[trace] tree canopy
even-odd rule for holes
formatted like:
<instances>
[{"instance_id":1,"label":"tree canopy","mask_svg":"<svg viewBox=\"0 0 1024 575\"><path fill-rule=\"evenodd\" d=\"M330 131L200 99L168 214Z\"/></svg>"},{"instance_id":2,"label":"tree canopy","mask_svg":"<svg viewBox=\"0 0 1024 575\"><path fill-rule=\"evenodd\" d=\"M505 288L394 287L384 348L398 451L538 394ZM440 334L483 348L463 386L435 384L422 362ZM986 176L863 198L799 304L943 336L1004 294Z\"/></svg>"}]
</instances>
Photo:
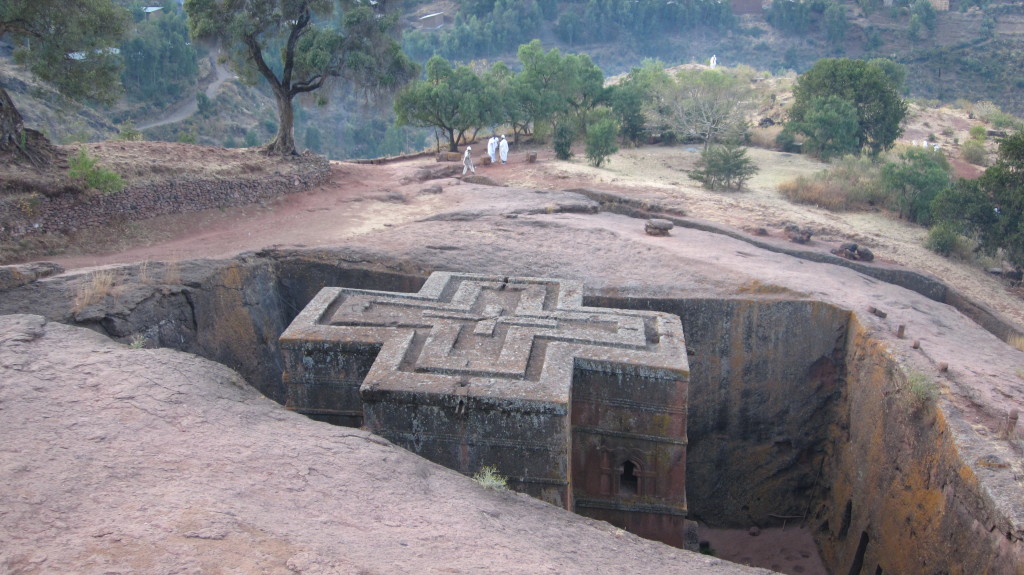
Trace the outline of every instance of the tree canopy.
<instances>
[{"instance_id":1,"label":"tree canopy","mask_svg":"<svg viewBox=\"0 0 1024 575\"><path fill-rule=\"evenodd\" d=\"M537 121L568 124L574 133L585 132L589 114L605 99L604 74L587 56L572 54L562 55L556 48L545 52L538 40L519 46L518 52L523 70L516 75L503 63L496 63L487 71L481 73L466 65L454 67L441 56L433 56L428 63L426 79L414 83L401 92L395 102L396 121L401 125L437 128L447 137L449 150L454 151L467 132L501 124L512 125L515 134L526 133Z\"/></svg>"},{"instance_id":2,"label":"tree canopy","mask_svg":"<svg viewBox=\"0 0 1024 575\"><path fill-rule=\"evenodd\" d=\"M337 78L364 89L383 92L397 89L415 76L417 67L403 54L392 32L396 20L395 15L375 12L373 8L355 0L185 0L192 37L220 41L241 78L254 82L260 77L268 83L275 97L279 118L277 136L267 147L270 153L295 154L293 100L297 95L319 90L331 79Z\"/></svg>"},{"instance_id":3,"label":"tree canopy","mask_svg":"<svg viewBox=\"0 0 1024 575\"><path fill-rule=\"evenodd\" d=\"M1018 266L1024 266L1024 131L1002 139L999 144L999 159L976 180L960 180L952 187L938 194L931 206L935 221L951 223L962 233L976 238L983 250L991 254L1002 248L1008 260Z\"/></svg>"},{"instance_id":4,"label":"tree canopy","mask_svg":"<svg viewBox=\"0 0 1024 575\"><path fill-rule=\"evenodd\" d=\"M452 67L448 61L439 56L433 56L427 64L425 80L415 82L399 93L395 102L396 124L437 128L447 137L449 151L456 152L466 132L490 122L490 118L485 117L485 111L492 109L481 98L484 92L483 82L469 66Z\"/></svg>"},{"instance_id":5,"label":"tree canopy","mask_svg":"<svg viewBox=\"0 0 1024 575\"><path fill-rule=\"evenodd\" d=\"M4 0L0 5L0 35L17 41L14 54L15 60L41 79L51 82L63 94L76 99L88 99L104 102L113 101L120 92L121 85L119 79L121 60L117 47L130 21L129 13L109 0L80 0L73 2L54 0ZM24 128L22 119L4 87L0 85L0 152L17 151L37 164L48 164L48 144L40 133Z\"/></svg>"},{"instance_id":6,"label":"tree canopy","mask_svg":"<svg viewBox=\"0 0 1024 575\"><path fill-rule=\"evenodd\" d=\"M845 100L853 105L857 112L857 150L868 148L873 155L890 148L902 132L900 125L907 112L907 104L899 95L900 86L894 84L894 71L885 69L875 61L868 61L841 58L818 60L812 68L800 76L794 89L794 104L790 111L790 120L785 129L789 132L803 132L812 127L810 123L815 110L820 110L820 99L833 97Z\"/></svg>"},{"instance_id":7,"label":"tree canopy","mask_svg":"<svg viewBox=\"0 0 1024 575\"><path fill-rule=\"evenodd\" d=\"M753 91L745 80L718 70L693 70L683 69L672 81L657 83L654 87L654 96L647 108L648 125L666 129L681 138L696 138L702 141L706 150L713 142L738 138L747 127L747 115L753 105Z\"/></svg>"}]
</instances>

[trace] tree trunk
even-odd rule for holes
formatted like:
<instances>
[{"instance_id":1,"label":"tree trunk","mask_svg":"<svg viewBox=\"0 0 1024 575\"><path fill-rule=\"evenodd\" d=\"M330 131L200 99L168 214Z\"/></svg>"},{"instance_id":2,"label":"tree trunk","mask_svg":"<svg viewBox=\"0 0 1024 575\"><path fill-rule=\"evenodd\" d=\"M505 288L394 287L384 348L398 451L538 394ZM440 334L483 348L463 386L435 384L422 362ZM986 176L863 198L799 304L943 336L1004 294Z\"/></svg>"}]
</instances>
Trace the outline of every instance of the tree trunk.
<instances>
[{"instance_id":1,"label":"tree trunk","mask_svg":"<svg viewBox=\"0 0 1024 575\"><path fill-rule=\"evenodd\" d=\"M23 120L5 89L0 86L0 152L9 152L18 150L22 147L24 134Z\"/></svg>"},{"instance_id":2,"label":"tree trunk","mask_svg":"<svg viewBox=\"0 0 1024 575\"><path fill-rule=\"evenodd\" d=\"M48 140L39 132L24 127L22 117L14 105L4 86L0 86L0 156L11 155L17 158L25 158L38 168L48 167L52 162L56 151Z\"/></svg>"},{"instance_id":3,"label":"tree trunk","mask_svg":"<svg viewBox=\"0 0 1024 575\"><path fill-rule=\"evenodd\" d=\"M449 152L458 152L458 141L454 127L448 131L449 139Z\"/></svg>"},{"instance_id":4,"label":"tree trunk","mask_svg":"<svg viewBox=\"0 0 1024 575\"><path fill-rule=\"evenodd\" d=\"M284 155L297 155L294 139L293 127L294 121L294 116L292 96L283 91L274 90L279 114L279 123L277 135L273 141L267 146L266 150L269 154Z\"/></svg>"}]
</instances>

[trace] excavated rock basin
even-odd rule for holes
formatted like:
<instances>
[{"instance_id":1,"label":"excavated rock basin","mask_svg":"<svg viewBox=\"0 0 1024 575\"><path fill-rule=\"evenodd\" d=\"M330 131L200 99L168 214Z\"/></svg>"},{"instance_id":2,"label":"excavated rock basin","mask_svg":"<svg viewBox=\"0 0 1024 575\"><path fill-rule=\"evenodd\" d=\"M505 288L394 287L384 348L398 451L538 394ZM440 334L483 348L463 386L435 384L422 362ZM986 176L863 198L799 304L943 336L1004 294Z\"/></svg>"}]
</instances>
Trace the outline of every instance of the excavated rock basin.
<instances>
[{"instance_id":1,"label":"excavated rock basin","mask_svg":"<svg viewBox=\"0 0 1024 575\"><path fill-rule=\"evenodd\" d=\"M958 456L947 421L936 406L907 392L900 370L850 311L814 300L757 297L643 298L588 294L583 305L664 311L681 317L691 372L689 409L687 481L690 518L718 527L765 528L801 523L811 528L824 561L831 573L1012 573L1020 563L1020 544L1005 527ZM284 402L278 336L322 287L333 286L403 292L417 292L427 274L378 271L362 262L330 264L314 259L257 254L232 260L142 264L80 275L66 274L6 291L0 313L39 313L49 319L91 328L127 343L134 341L191 352L234 368L270 399ZM114 274L114 289L89 297L100 273Z\"/></svg>"}]
</instances>

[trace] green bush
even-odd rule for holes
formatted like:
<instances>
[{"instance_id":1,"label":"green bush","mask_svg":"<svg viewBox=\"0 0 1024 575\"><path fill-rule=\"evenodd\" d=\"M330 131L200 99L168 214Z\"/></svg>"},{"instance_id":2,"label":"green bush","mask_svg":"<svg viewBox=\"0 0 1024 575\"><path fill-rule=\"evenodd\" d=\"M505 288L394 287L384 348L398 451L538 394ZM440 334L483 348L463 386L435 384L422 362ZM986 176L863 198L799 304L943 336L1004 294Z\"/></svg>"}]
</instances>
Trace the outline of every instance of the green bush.
<instances>
[{"instance_id":1,"label":"green bush","mask_svg":"<svg viewBox=\"0 0 1024 575\"><path fill-rule=\"evenodd\" d=\"M957 250L960 241L960 236L956 229L956 226L948 222L940 222L929 230L928 236L925 243L925 247L934 252L947 257Z\"/></svg>"},{"instance_id":2,"label":"green bush","mask_svg":"<svg viewBox=\"0 0 1024 575\"><path fill-rule=\"evenodd\" d=\"M985 165L987 161L987 153L983 144L979 140L973 139L965 142L961 147L961 158L965 161L977 165Z\"/></svg>"},{"instance_id":3,"label":"green bush","mask_svg":"<svg viewBox=\"0 0 1024 575\"><path fill-rule=\"evenodd\" d=\"M507 489L507 479L503 476L499 474L496 467L492 465L488 465L482 467L472 478L484 487L500 491Z\"/></svg>"},{"instance_id":4,"label":"green bush","mask_svg":"<svg viewBox=\"0 0 1024 575\"><path fill-rule=\"evenodd\" d=\"M576 131L570 122L563 121L558 124L555 129L553 139L553 146L557 159L562 160L569 160L572 156L571 147L576 134Z\"/></svg>"},{"instance_id":5,"label":"green bush","mask_svg":"<svg viewBox=\"0 0 1024 575\"><path fill-rule=\"evenodd\" d=\"M757 173L758 169L756 165L746 154L746 149L734 144L714 145L703 151L696 169L690 172L689 177L702 183L704 187L711 189L741 189L747 180Z\"/></svg>"},{"instance_id":6,"label":"green bush","mask_svg":"<svg viewBox=\"0 0 1024 575\"><path fill-rule=\"evenodd\" d=\"M598 120L588 126L586 138L586 155L591 165L599 168L604 164L608 157L618 151L616 140L618 126L612 117L605 117Z\"/></svg>"},{"instance_id":7,"label":"green bush","mask_svg":"<svg viewBox=\"0 0 1024 575\"><path fill-rule=\"evenodd\" d=\"M979 124L973 126L969 129L969 133L971 138L982 142L985 140L987 133L985 126Z\"/></svg>"},{"instance_id":8,"label":"green bush","mask_svg":"<svg viewBox=\"0 0 1024 575\"><path fill-rule=\"evenodd\" d=\"M115 172L98 166L96 159L88 155L83 146L77 154L69 160L69 176L73 179L84 182L87 188L93 189L105 194L117 193L123 190L125 185L122 177Z\"/></svg>"},{"instance_id":9,"label":"green bush","mask_svg":"<svg viewBox=\"0 0 1024 575\"><path fill-rule=\"evenodd\" d=\"M951 166L941 152L918 148L910 148L901 152L896 160L886 162L881 168L881 180L884 188L889 195L889 206L899 211L899 217L927 226L932 222L931 204L936 195L950 185Z\"/></svg>"}]
</instances>

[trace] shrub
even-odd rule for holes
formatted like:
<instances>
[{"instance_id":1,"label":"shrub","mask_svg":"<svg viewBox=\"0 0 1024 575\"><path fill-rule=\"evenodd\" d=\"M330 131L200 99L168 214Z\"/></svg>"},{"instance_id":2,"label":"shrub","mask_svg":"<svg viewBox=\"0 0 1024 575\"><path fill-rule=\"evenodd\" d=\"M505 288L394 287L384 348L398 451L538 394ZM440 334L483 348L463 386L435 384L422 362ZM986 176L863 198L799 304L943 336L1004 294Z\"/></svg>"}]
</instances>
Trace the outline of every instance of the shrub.
<instances>
[{"instance_id":1,"label":"shrub","mask_svg":"<svg viewBox=\"0 0 1024 575\"><path fill-rule=\"evenodd\" d=\"M910 370L906 376L907 386L913 398L918 406L923 406L933 402L937 398L938 391L936 383L925 374L915 370Z\"/></svg>"},{"instance_id":2,"label":"shrub","mask_svg":"<svg viewBox=\"0 0 1024 575\"><path fill-rule=\"evenodd\" d=\"M69 160L69 176L73 179L83 181L87 188L96 190L104 194L110 194L117 193L123 190L125 185L122 177L115 172L98 166L96 159L89 155L83 146L77 154Z\"/></svg>"},{"instance_id":3,"label":"shrub","mask_svg":"<svg viewBox=\"0 0 1024 575\"><path fill-rule=\"evenodd\" d=\"M758 171L756 164L746 154L746 149L734 144L715 145L703 151L696 169L689 173L689 177L702 183L704 187L711 189L741 189L745 183Z\"/></svg>"},{"instance_id":4,"label":"shrub","mask_svg":"<svg viewBox=\"0 0 1024 575\"><path fill-rule=\"evenodd\" d=\"M984 125L979 124L972 126L969 130L970 137L975 140L983 142L986 137L987 131Z\"/></svg>"},{"instance_id":5,"label":"shrub","mask_svg":"<svg viewBox=\"0 0 1024 575\"><path fill-rule=\"evenodd\" d=\"M967 140L960 148L960 158L967 162L980 166L984 166L988 161L988 152L985 151L985 145L977 140Z\"/></svg>"},{"instance_id":6,"label":"shrub","mask_svg":"<svg viewBox=\"0 0 1024 575\"><path fill-rule=\"evenodd\" d=\"M941 152L917 148L909 148L900 153L897 160L885 162L881 170L881 179L884 189L889 195L889 206L899 211L899 217L928 226L931 222L931 203L938 193L950 185L951 167Z\"/></svg>"},{"instance_id":7,"label":"shrub","mask_svg":"<svg viewBox=\"0 0 1024 575\"><path fill-rule=\"evenodd\" d=\"M497 490L503 490L507 489L507 479L498 473L496 467L492 465L488 465L481 468L472 478L481 485L486 488Z\"/></svg>"},{"instance_id":8,"label":"shrub","mask_svg":"<svg viewBox=\"0 0 1024 575\"><path fill-rule=\"evenodd\" d=\"M948 222L940 222L929 230L928 236L925 243L925 247L934 252L947 257L955 251L956 251L960 242L960 236L954 225Z\"/></svg>"},{"instance_id":9,"label":"shrub","mask_svg":"<svg viewBox=\"0 0 1024 575\"><path fill-rule=\"evenodd\" d=\"M559 160L569 160L572 156L571 147L576 134L576 131L570 123L562 121L555 128L553 139L553 145L556 156Z\"/></svg>"},{"instance_id":10,"label":"shrub","mask_svg":"<svg viewBox=\"0 0 1024 575\"><path fill-rule=\"evenodd\" d=\"M134 123L130 120L119 126L119 131L117 139L124 141L143 141L143 133L134 127Z\"/></svg>"},{"instance_id":11,"label":"shrub","mask_svg":"<svg viewBox=\"0 0 1024 575\"><path fill-rule=\"evenodd\" d=\"M609 156L617 152L616 137L619 128L613 118L608 117L597 120L588 127L586 138L586 155L590 164L598 168L602 166Z\"/></svg>"}]
</instances>

